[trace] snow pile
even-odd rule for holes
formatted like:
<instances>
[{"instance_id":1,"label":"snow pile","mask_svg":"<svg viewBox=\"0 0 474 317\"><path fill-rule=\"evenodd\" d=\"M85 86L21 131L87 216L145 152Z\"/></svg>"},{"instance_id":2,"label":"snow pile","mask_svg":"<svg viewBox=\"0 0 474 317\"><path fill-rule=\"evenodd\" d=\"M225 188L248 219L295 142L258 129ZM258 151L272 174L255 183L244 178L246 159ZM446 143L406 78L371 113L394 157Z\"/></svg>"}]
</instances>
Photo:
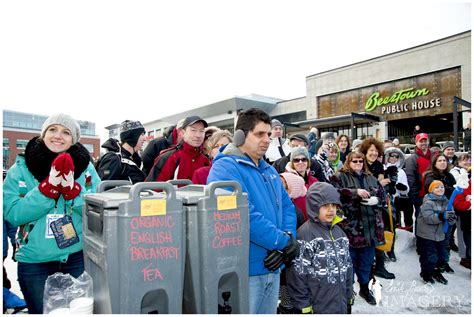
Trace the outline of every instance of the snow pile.
<instances>
[{"instance_id":1,"label":"snow pile","mask_svg":"<svg viewBox=\"0 0 474 317\"><path fill-rule=\"evenodd\" d=\"M448 281L448 285L436 284L425 284L419 275L420 271L419 258L415 249L415 237L413 233L397 229L396 233L395 251L397 262L386 262L386 269L397 276L393 281L375 277L382 286L381 299L376 306L369 305L357 294L352 311L353 314L375 314L379 313L390 314L407 314L419 313L428 314L432 313L441 314L471 314L471 287L470 270L459 265L460 259L458 253L452 251L449 264L455 270L454 274L443 274ZM356 282L353 287L358 294L358 283Z\"/></svg>"}]
</instances>

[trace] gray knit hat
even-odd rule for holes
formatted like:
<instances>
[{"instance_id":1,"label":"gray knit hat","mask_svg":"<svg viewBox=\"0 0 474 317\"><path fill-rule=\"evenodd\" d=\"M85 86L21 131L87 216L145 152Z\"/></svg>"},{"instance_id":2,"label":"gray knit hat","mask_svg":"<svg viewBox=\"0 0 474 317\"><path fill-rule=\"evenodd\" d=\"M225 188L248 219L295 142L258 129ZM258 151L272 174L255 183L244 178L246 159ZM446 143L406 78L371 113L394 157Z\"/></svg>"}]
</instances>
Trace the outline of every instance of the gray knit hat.
<instances>
[{"instance_id":1,"label":"gray knit hat","mask_svg":"<svg viewBox=\"0 0 474 317\"><path fill-rule=\"evenodd\" d=\"M308 151L306 147L296 147L291 150L290 160L293 160L295 157L303 155L304 156L309 160L310 159Z\"/></svg>"},{"instance_id":2,"label":"gray knit hat","mask_svg":"<svg viewBox=\"0 0 474 317\"><path fill-rule=\"evenodd\" d=\"M442 150L444 153L444 150L451 147L451 148L455 148L455 145L453 141L448 141L443 145Z\"/></svg>"},{"instance_id":3,"label":"gray knit hat","mask_svg":"<svg viewBox=\"0 0 474 317\"><path fill-rule=\"evenodd\" d=\"M272 119L271 122L271 128L273 128L277 126L283 127L282 123L278 120L276 119Z\"/></svg>"},{"instance_id":4,"label":"gray knit hat","mask_svg":"<svg viewBox=\"0 0 474 317\"><path fill-rule=\"evenodd\" d=\"M70 116L62 113L58 113L51 116L46 119L42 126L41 137L43 139L48 128L52 125L58 124L65 127L71 131L72 139L73 144L77 143L80 139L80 127L77 121Z\"/></svg>"}]
</instances>

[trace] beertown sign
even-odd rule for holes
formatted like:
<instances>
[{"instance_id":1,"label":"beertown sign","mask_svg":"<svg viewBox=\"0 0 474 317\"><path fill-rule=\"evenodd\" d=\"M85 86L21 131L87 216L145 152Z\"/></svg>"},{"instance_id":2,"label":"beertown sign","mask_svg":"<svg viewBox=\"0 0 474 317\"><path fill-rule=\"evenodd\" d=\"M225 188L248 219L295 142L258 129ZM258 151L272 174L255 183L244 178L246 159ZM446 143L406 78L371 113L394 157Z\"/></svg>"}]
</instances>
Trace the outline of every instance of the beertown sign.
<instances>
[{"instance_id":1,"label":"beertown sign","mask_svg":"<svg viewBox=\"0 0 474 317\"><path fill-rule=\"evenodd\" d=\"M461 71L460 67L446 69L381 83L374 84L353 89L317 96L317 112L319 118L329 118L344 115L353 112L359 113L364 112L381 116L382 120L390 121L425 116L434 116L442 114L452 113L452 108L447 106L452 104L452 96L461 96Z\"/></svg>"},{"instance_id":2,"label":"beertown sign","mask_svg":"<svg viewBox=\"0 0 474 317\"><path fill-rule=\"evenodd\" d=\"M427 100L407 102L407 100L412 99L430 94L430 90L426 88L415 90L415 87L405 89L401 89L393 93L391 96L381 97L379 92L375 92L366 100L365 109L369 113L381 105L381 114L385 114L405 112L412 110L414 111L419 110L432 108L441 106L441 98L436 98Z\"/></svg>"}]
</instances>

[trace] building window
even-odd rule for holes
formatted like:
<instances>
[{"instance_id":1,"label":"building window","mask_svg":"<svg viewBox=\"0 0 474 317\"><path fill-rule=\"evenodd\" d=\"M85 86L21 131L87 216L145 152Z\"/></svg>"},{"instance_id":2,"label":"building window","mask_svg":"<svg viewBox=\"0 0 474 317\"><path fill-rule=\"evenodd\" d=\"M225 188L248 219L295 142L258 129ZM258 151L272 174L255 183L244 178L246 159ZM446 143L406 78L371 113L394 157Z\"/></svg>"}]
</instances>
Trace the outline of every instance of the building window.
<instances>
[{"instance_id":1,"label":"building window","mask_svg":"<svg viewBox=\"0 0 474 317\"><path fill-rule=\"evenodd\" d=\"M95 152L94 151L94 145L92 144L83 144L84 147L91 153Z\"/></svg>"},{"instance_id":2,"label":"building window","mask_svg":"<svg viewBox=\"0 0 474 317\"><path fill-rule=\"evenodd\" d=\"M16 142L16 148L19 149L25 149L27 144L30 141L28 140L17 139Z\"/></svg>"},{"instance_id":3,"label":"building window","mask_svg":"<svg viewBox=\"0 0 474 317\"><path fill-rule=\"evenodd\" d=\"M10 151L8 147L4 147L3 150L3 169L5 169L5 170L9 168L9 163Z\"/></svg>"},{"instance_id":4,"label":"building window","mask_svg":"<svg viewBox=\"0 0 474 317\"><path fill-rule=\"evenodd\" d=\"M4 148L9 147L10 143L10 142L9 138L3 138L3 146Z\"/></svg>"}]
</instances>

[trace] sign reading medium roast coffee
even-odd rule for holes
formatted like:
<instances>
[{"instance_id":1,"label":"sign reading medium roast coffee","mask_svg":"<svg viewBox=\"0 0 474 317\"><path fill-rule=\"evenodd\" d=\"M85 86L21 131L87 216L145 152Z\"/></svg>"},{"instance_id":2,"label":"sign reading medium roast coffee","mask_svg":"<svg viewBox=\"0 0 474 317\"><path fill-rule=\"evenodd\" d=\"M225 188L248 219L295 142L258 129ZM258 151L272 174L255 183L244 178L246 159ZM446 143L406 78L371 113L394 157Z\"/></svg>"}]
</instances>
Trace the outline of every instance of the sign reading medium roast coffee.
<instances>
[{"instance_id":1,"label":"sign reading medium roast coffee","mask_svg":"<svg viewBox=\"0 0 474 317\"><path fill-rule=\"evenodd\" d=\"M453 68L436 72L352 90L318 97L319 117L321 118L346 114L352 112L365 112L380 116L385 120L392 120L448 113L452 113L452 104L453 96L461 96L461 87L460 68Z\"/></svg>"}]
</instances>

